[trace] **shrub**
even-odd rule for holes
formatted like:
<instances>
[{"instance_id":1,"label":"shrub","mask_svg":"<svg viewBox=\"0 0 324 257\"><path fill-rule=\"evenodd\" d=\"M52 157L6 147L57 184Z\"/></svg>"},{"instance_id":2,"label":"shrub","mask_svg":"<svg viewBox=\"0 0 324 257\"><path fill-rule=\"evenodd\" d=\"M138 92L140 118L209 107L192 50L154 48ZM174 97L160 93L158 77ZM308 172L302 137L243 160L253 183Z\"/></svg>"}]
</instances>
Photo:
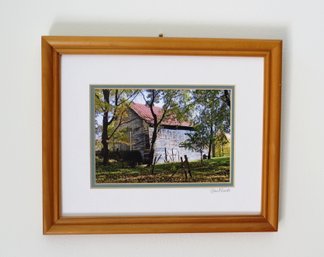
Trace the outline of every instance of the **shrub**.
<instances>
[{"instance_id":1,"label":"shrub","mask_svg":"<svg viewBox=\"0 0 324 257\"><path fill-rule=\"evenodd\" d=\"M129 166L134 167L140 163L144 162L143 161L142 155L141 155L140 151L125 151L124 153L123 160L127 162Z\"/></svg>"},{"instance_id":2,"label":"shrub","mask_svg":"<svg viewBox=\"0 0 324 257\"><path fill-rule=\"evenodd\" d=\"M115 160L119 162L126 162L129 166L134 167L139 164L144 162L140 151L134 150L132 151L109 151L109 159L111 159Z\"/></svg>"}]
</instances>

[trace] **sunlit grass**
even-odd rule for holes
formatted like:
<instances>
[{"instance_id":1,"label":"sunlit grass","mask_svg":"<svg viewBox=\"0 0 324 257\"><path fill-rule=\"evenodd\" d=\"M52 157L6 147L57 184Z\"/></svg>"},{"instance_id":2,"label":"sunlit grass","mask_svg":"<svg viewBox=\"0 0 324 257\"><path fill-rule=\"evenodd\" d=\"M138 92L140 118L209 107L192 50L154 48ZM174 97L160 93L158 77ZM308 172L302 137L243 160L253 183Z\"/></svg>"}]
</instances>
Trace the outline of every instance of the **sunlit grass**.
<instances>
[{"instance_id":1,"label":"sunlit grass","mask_svg":"<svg viewBox=\"0 0 324 257\"><path fill-rule=\"evenodd\" d=\"M157 164L154 170L154 174L151 174L151 168L144 165L140 165L133 168L127 167L126 164L120 163L111 163L107 166L97 165L96 170L96 177L97 183L159 183L206 182L230 182L230 157L217 157L209 160L204 160L203 163L199 161L190 162L190 169L192 174L191 178L188 173L186 178L184 170L181 166L181 163L171 163Z\"/></svg>"}]
</instances>

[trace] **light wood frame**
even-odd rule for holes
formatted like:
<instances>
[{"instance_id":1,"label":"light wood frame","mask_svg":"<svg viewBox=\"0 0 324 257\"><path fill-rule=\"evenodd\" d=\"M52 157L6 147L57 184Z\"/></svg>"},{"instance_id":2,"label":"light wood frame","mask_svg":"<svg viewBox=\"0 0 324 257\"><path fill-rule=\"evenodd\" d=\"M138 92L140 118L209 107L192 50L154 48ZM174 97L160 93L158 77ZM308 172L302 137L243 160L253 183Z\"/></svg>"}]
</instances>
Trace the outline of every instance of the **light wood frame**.
<instances>
[{"instance_id":1,"label":"light wood frame","mask_svg":"<svg viewBox=\"0 0 324 257\"><path fill-rule=\"evenodd\" d=\"M281 79L282 41L278 40L217 39L178 38L82 37L42 36L42 112L43 140L43 234L93 234L116 233L178 233L201 232L242 232L265 231L278 231L279 178L280 146ZM193 216L148 216L138 217L132 216L124 217L65 217L61 215L60 154L61 156L60 117L60 58L62 54L103 54L178 55L227 56L255 56L264 58L264 89L262 175L262 209L260 215Z\"/></svg>"}]
</instances>

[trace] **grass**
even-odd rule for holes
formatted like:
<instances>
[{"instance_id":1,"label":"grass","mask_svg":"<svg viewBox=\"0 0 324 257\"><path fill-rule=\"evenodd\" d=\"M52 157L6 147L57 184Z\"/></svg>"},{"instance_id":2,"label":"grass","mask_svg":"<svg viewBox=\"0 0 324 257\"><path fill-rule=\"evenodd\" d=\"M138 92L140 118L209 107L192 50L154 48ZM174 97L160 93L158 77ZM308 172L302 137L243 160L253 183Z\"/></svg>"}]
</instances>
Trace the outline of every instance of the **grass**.
<instances>
[{"instance_id":1,"label":"grass","mask_svg":"<svg viewBox=\"0 0 324 257\"><path fill-rule=\"evenodd\" d=\"M107 166L97 165L96 170L96 179L97 183L196 183L200 182L204 183L208 182L211 183L230 182L230 157L217 157L209 160L204 160L202 164L198 161L190 162L190 169L193 177L189 176L186 178L183 168L181 167L181 163L173 163L157 164L154 170L154 174L151 174L150 167L146 167L146 165L140 165L133 168L127 167L122 163L111 163Z\"/></svg>"}]
</instances>

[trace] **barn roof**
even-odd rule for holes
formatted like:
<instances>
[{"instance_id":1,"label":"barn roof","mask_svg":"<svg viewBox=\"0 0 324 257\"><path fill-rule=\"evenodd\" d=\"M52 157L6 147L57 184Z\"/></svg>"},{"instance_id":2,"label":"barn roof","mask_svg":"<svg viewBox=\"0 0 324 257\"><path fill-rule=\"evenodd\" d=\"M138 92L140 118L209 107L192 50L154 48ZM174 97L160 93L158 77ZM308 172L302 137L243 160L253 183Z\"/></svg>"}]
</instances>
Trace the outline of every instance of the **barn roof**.
<instances>
[{"instance_id":1,"label":"barn roof","mask_svg":"<svg viewBox=\"0 0 324 257\"><path fill-rule=\"evenodd\" d=\"M153 124L154 119L149 107L143 104L135 103L131 103L130 107L139 117L149 124ZM183 121L181 122L176 119L171 117L162 121L161 125L168 126L173 126L178 127L176 126L187 127L192 127L192 125L187 121ZM155 106L153 106L153 110L157 115L158 119L160 119L163 113L163 112L162 108Z\"/></svg>"}]
</instances>

